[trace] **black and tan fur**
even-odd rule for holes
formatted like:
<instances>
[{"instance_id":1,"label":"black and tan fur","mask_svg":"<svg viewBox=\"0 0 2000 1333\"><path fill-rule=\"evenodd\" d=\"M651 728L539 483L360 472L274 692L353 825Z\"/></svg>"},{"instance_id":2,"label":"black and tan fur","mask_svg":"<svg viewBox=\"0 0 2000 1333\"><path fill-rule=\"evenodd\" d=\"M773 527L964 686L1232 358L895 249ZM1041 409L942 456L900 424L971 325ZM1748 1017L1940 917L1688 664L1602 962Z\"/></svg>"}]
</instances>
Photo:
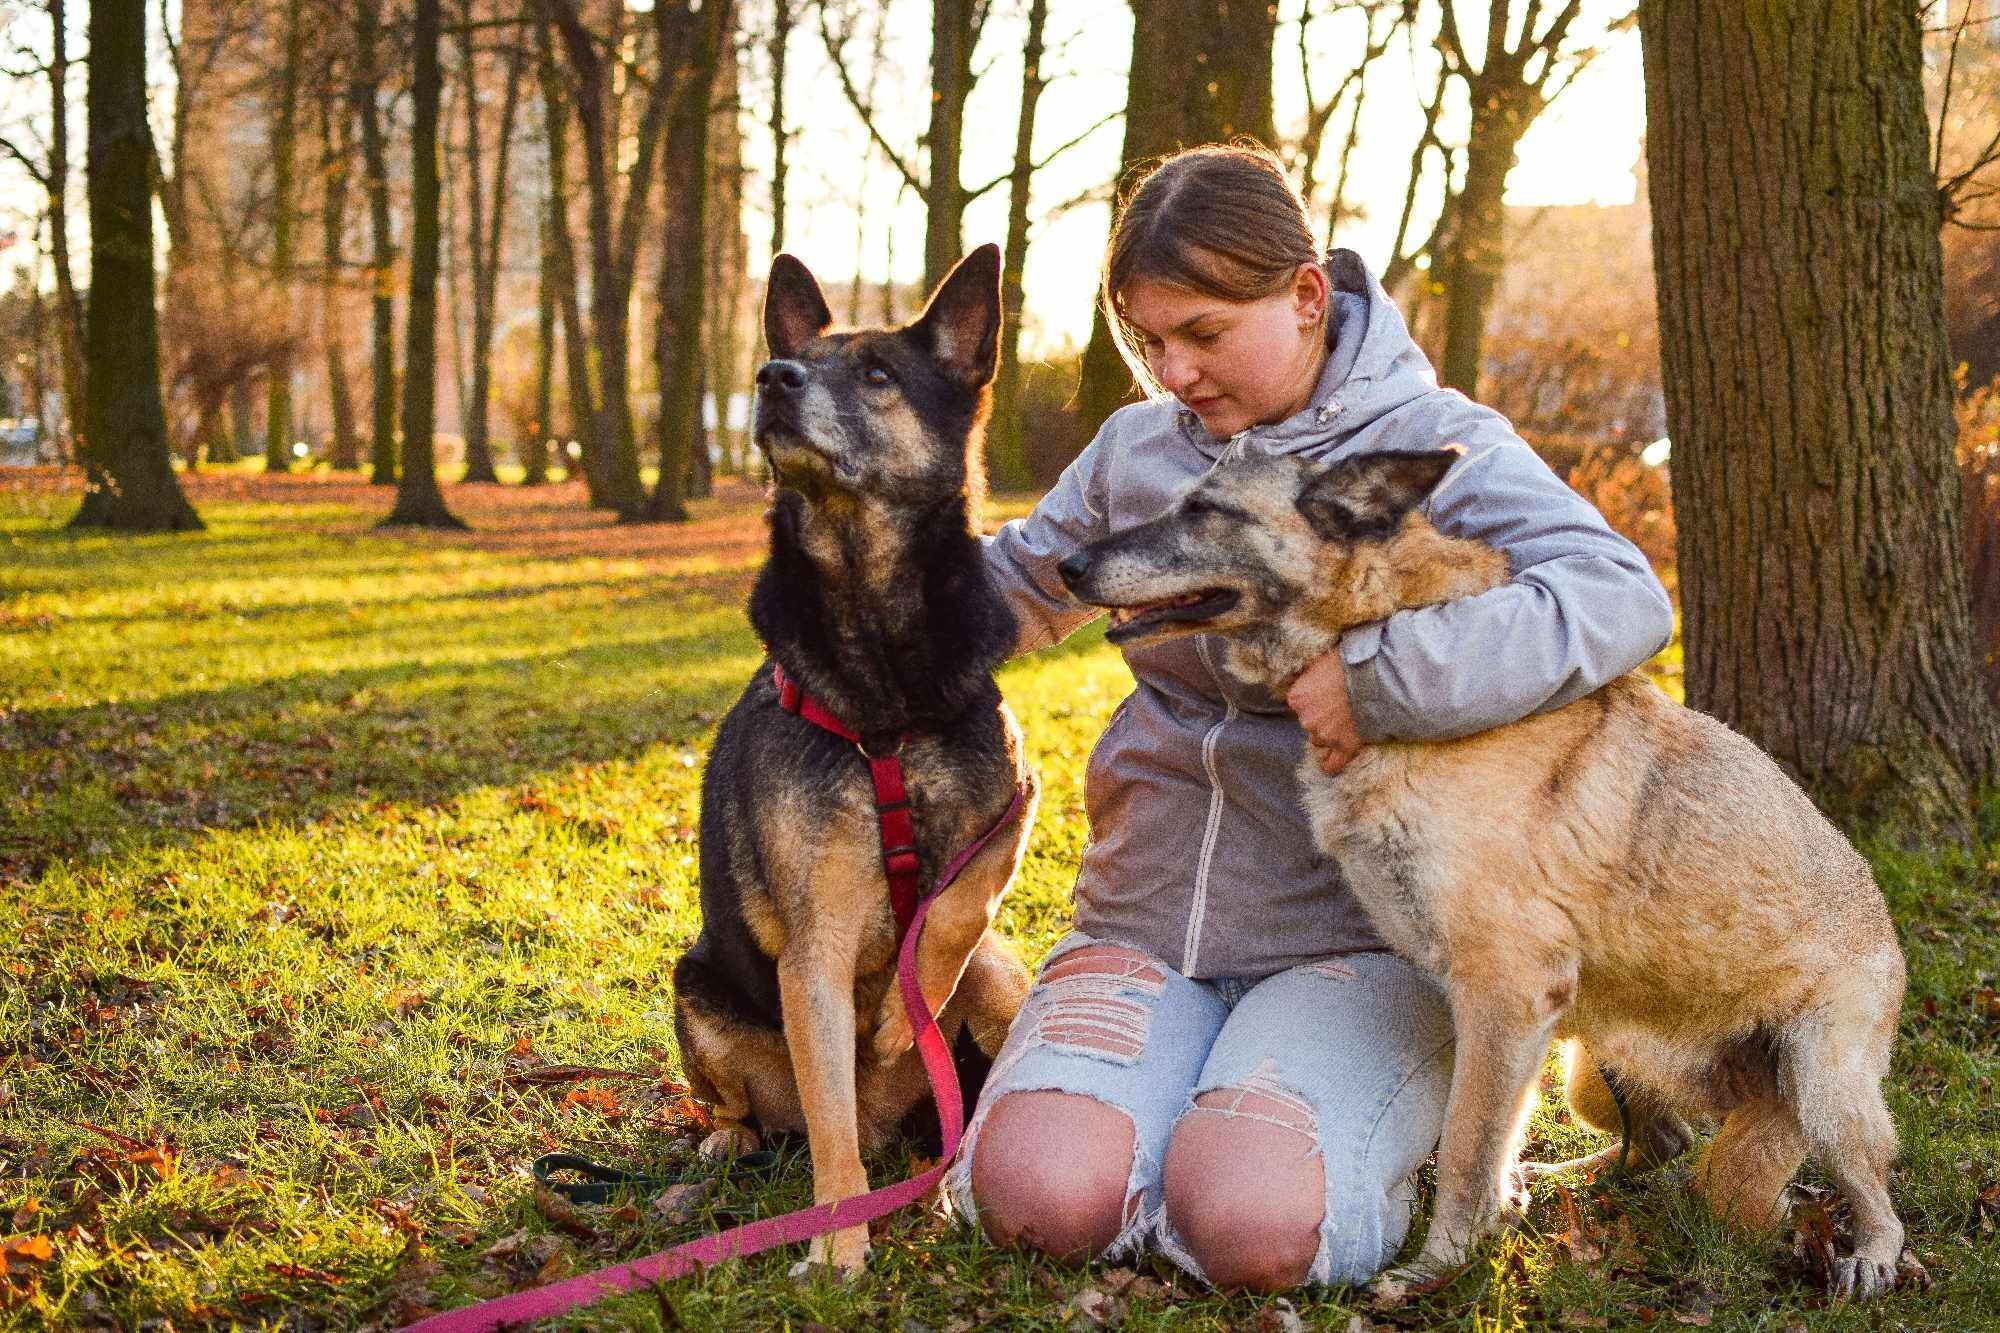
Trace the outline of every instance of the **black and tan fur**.
<instances>
[{"instance_id":1,"label":"black and tan fur","mask_svg":"<svg viewBox=\"0 0 2000 1333\"><path fill-rule=\"evenodd\" d=\"M1630 674L1571 704L1461 740L1367 745L1339 776L1327 776L1309 753L1299 775L1314 832L1392 948L1443 982L1458 1036L1431 1229L1411 1275L1453 1268L1511 1201L1514 1160L1549 1040L1567 1041L1572 1105L1597 1128L1619 1127L1600 1065L1631 1095L1635 1160L1650 1165L1693 1145L1687 1117L1721 1126L1698 1159L1696 1182L1719 1216L1765 1229L1782 1221L1790 1178L1809 1155L1838 1183L1854 1211L1855 1254L1838 1262L1837 1289L1864 1298L1894 1283L1904 1233L1887 1189L1898 1142L1881 1094L1905 982L1905 965L1871 869L1780 769L1751 743ZM1291 457L1246 459L1215 470L1163 517L1092 544L1062 566L1077 595L1114 610L1113 640L1198 632L1223 634L1232 672L1282 692L1348 628L1409 608L1475 595L1509 579L1505 558L1481 544L1441 536L1417 510L1455 459L1455 451L1364 456L1323 466Z\"/></svg>"},{"instance_id":2,"label":"black and tan fur","mask_svg":"<svg viewBox=\"0 0 2000 1333\"><path fill-rule=\"evenodd\" d=\"M760 369L753 432L775 475L770 554L753 591L749 615L772 656L878 753L912 732L901 753L918 835L922 883L1003 817L1025 772L1019 732L990 675L1015 642L1016 621L989 581L972 524L979 488L978 452L999 342L998 251L989 245L963 260L915 323L899 329L835 333L818 285L800 262L783 255L773 265L764 318L773 360ZM895 984L895 931L867 766L854 746L779 707L767 661L721 724L704 776L700 835L702 932L675 969L677 1031L690 1084L715 1115L707 1152L741 1152L768 1131L806 1132L818 1203L865 1192L861 1152L882 1145L926 1101L928 1087ZM1026 994L1026 971L990 926L1032 825L1032 798L932 905L917 955L922 988L956 1054L969 1101ZM810 1259L853 1271L865 1261L867 1229L853 1226L814 1241Z\"/></svg>"}]
</instances>

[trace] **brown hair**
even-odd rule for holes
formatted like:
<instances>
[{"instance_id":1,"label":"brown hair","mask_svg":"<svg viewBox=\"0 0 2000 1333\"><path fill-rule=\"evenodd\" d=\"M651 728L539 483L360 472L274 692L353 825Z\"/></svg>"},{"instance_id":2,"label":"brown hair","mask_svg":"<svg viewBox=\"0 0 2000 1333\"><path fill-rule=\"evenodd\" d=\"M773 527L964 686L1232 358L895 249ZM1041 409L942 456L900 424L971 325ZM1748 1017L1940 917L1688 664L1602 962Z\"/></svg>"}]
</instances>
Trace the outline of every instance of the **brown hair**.
<instances>
[{"instance_id":1,"label":"brown hair","mask_svg":"<svg viewBox=\"0 0 2000 1333\"><path fill-rule=\"evenodd\" d=\"M1164 391L1146 365L1137 334L1124 315L1120 298L1135 281L1154 280L1229 302L1260 300L1287 289L1299 265L1321 261L1307 209L1274 153L1252 139L1231 142L1194 147L1153 161L1121 200L1104 261L1100 298L1102 310L1118 351L1140 384L1156 395Z\"/></svg>"}]
</instances>

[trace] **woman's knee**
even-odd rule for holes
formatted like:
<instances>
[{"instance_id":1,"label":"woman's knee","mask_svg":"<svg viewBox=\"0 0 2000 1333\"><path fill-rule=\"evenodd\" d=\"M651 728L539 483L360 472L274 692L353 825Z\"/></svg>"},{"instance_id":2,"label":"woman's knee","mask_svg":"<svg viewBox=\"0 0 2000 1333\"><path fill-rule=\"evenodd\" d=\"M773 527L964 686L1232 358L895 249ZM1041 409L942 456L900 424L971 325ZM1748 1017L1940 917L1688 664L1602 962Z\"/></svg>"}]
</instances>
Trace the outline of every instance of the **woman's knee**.
<instances>
[{"instance_id":1,"label":"woman's knee","mask_svg":"<svg viewBox=\"0 0 2000 1333\"><path fill-rule=\"evenodd\" d=\"M1163 1187L1166 1221L1172 1236L1214 1286L1279 1292L1297 1287L1309 1277L1320 1246L1320 1231L1326 1208L1326 1179L1312 1108L1300 1098L1241 1089L1224 1089L1202 1094L1176 1126L1165 1157Z\"/></svg>"},{"instance_id":2,"label":"woman's knee","mask_svg":"<svg viewBox=\"0 0 2000 1333\"><path fill-rule=\"evenodd\" d=\"M972 1192L984 1231L997 1243L1031 1248L1057 1258L1079 1262L1105 1251L1134 1217L1137 1199L1128 1199L1135 1141L1132 1122L1124 1112L1091 1097L1057 1091L1021 1091L1003 1094L985 1113L970 1163Z\"/></svg>"}]
</instances>

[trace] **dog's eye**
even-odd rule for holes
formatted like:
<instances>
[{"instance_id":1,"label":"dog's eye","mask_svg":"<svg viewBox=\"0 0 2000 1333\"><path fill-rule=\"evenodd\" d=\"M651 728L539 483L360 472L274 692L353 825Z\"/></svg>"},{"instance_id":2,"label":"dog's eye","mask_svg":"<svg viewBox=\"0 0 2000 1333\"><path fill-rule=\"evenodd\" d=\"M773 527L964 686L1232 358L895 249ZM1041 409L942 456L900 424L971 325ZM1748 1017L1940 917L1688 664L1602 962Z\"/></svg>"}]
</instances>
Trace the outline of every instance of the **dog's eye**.
<instances>
[{"instance_id":1,"label":"dog's eye","mask_svg":"<svg viewBox=\"0 0 2000 1333\"><path fill-rule=\"evenodd\" d=\"M1182 511L1184 515L1197 517L1217 512L1214 506L1205 499L1199 496L1193 496L1184 501Z\"/></svg>"},{"instance_id":2,"label":"dog's eye","mask_svg":"<svg viewBox=\"0 0 2000 1333\"><path fill-rule=\"evenodd\" d=\"M868 384L876 386L884 386L890 384L894 381L894 376L885 366L878 364L872 364L864 370L863 378Z\"/></svg>"}]
</instances>

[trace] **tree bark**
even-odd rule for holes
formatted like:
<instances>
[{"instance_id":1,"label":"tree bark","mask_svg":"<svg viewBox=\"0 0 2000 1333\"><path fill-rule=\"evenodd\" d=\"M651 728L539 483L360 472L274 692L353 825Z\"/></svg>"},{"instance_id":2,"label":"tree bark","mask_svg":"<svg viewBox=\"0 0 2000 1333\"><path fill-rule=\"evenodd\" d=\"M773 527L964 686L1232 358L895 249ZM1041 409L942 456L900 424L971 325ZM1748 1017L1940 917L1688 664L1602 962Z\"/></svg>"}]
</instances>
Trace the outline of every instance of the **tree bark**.
<instances>
[{"instance_id":1,"label":"tree bark","mask_svg":"<svg viewBox=\"0 0 2000 1333\"><path fill-rule=\"evenodd\" d=\"M636 157L627 175L627 190L622 214L628 225L614 230L612 156L619 142L608 125L606 65L572 0L546 0L577 78L576 111L583 138L591 272L591 329L598 356L599 399L594 431L605 501L625 520L644 519L647 503L639 468L630 397L630 350L629 305L637 220L648 194L660 120L664 113L664 80L656 81L641 117Z\"/></svg>"},{"instance_id":2,"label":"tree bark","mask_svg":"<svg viewBox=\"0 0 2000 1333\"><path fill-rule=\"evenodd\" d=\"M1647 0L1641 7L1654 244L1684 620L1687 699L1764 746L1836 819L1893 819L1903 831L1971 830L1975 798L1994 772L1997 738L1975 666L1967 602L1938 231L1941 204L1927 157L1918 7L1879 0L1824 4L1793 0Z\"/></svg>"},{"instance_id":3,"label":"tree bark","mask_svg":"<svg viewBox=\"0 0 2000 1333\"><path fill-rule=\"evenodd\" d=\"M544 200L544 214L538 263L538 316L535 360L536 380L534 418L526 438L520 442L524 473L522 481L523 486L540 486L548 481L549 444L552 437L554 353L556 318L555 274L551 256L550 233L554 226L555 200Z\"/></svg>"},{"instance_id":4,"label":"tree bark","mask_svg":"<svg viewBox=\"0 0 2000 1333\"><path fill-rule=\"evenodd\" d=\"M932 92L926 140L928 163L924 192L926 219L923 289L932 292L962 256L963 217L969 197L960 178L965 106L973 84L971 61L985 0L933 0Z\"/></svg>"},{"instance_id":5,"label":"tree bark","mask_svg":"<svg viewBox=\"0 0 2000 1333\"><path fill-rule=\"evenodd\" d=\"M1504 267L1504 192L1521 136L1540 109L1539 100L1530 90L1504 85L1487 92L1476 82L1470 87L1475 109L1468 134L1464 183L1455 200L1446 254L1440 265L1445 301L1445 338L1440 383L1472 397L1477 394L1486 322Z\"/></svg>"},{"instance_id":6,"label":"tree bark","mask_svg":"<svg viewBox=\"0 0 2000 1333\"><path fill-rule=\"evenodd\" d=\"M710 117L710 174L717 190L710 209L704 351L707 366L704 398L713 403L722 469L729 474L741 471L738 442L728 425L728 405L743 377L742 295L747 284L748 242L742 225L745 173L742 155L740 47L734 40L719 54L714 95L720 114Z\"/></svg>"},{"instance_id":7,"label":"tree bark","mask_svg":"<svg viewBox=\"0 0 2000 1333\"><path fill-rule=\"evenodd\" d=\"M469 196L469 246L472 288L471 387L465 426L467 482L496 482L490 440L490 411L492 356L498 276L504 244L509 184L509 166L522 65L519 42L509 42L498 125L490 217L484 217L475 50L472 34L472 0L465 0L466 21L462 41L465 87Z\"/></svg>"},{"instance_id":8,"label":"tree bark","mask_svg":"<svg viewBox=\"0 0 2000 1333\"><path fill-rule=\"evenodd\" d=\"M731 0L707 0L698 11L688 9L687 0L657 0L654 11L660 51L683 52L677 69L663 66L661 76L675 81L663 159L663 177L669 205L662 234L656 355L660 388L660 468L646 516L652 520L686 521L690 472L697 450L706 452L701 416L702 362L701 353L709 167L709 111L717 67L731 28Z\"/></svg>"},{"instance_id":9,"label":"tree bark","mask_svg":"<svg viewBox=\"0 0 2000 1333\"><path fill-rule=\"evenodd\" d=\"M556 293L556 310L561 322L569 406L568 434L579 446L582 458L562 457L567 476L582 473L592 508L610 508L595 428L598 412L589 369L589 355L581 313L574 244L568 218L569 178L568 113L553 57L552 21L544 22L538 37L538 64L543 97L551 208L546 236Z\"/></svg>"},{"instance_id":10,"label":"tree bark","mask_svg":"<svg viewBox=\"0 0 2000 1333\"><path fill-rule=\"evenodd\" d=\"M403 389L404 437L396 504L383 524L463 529L466 525L447 509L435 476L434 419L435 402L437 289L441 242L439 221L440 185L438 151L441 86L441 0L415 0L413 24L411 238L405 343L406 367Z\"/></svg>"},{"instance_id":11,"label":"tree bark","mask_svg":"<svg viewBox=\"0 0 2000 1333\"><path fill-rule=\"evenodd\" d=\"M1251 0L1131 0L1134 17L1121 178L1149 159L1182 148L1249 135L1267 144L1273 141L1272 66L1275 32L1275 7ZM1135 398L1135 386L1115 347L1101 313L1097 311L1083 360L1077 398L1079 416L1091 430L1120 405Z\"/></svg>"},{"instance_id":12,"label":"tree bark","mask_svg":"<svg viewBox=\"0 0 2000 1333\"><path fill-rule=\"evenodd\" d=\"M87 189L91 235L91 287L86 326L85 497L70 526L147 532L196 530L204 526L182 491L172 467L160 383L152 214L152 143L146 105L146 45L144 8L135 2L93 4L88 21L90 56L87 84Z\"/></svg>"},{"instance_id":13,"label":"tree bark","mask_svg":"<svg viewBox=\"0 0 2000 1333\"><path fill-rule=\"evenodd\" d=\"M395 485L397 478L397 390L394 329L394 298L396 286L396 253L389 190L387 154L377 96L382 77L379 62L381 0L356 0L354 15L355 51L350 96L359 122L372 241L371 302L372 416L371 443L372 485Z\"/></svg>"},{"instance_id":14,"label":"tree bark","mask_svg":"<svg viewBox=\"0 0 2000 1333\"><path fill-rule=\"evenodd\" d=\"M68 238L69 115L67 93L69 61L67 54L65 0L49 0L52 34L50 71L51 99L48 200L51 230L50 245L58 318L58 358L63 398L63 413L73 453L78 453L75 430L87 400L83 338L84 313L74 278Z\"/></svg>"},{"instance_id":15,"label":"tree bark","mask_svg":"<svg viewBox=\"0 0 2000 1333\"><path fill-rule=\"evenodd\" d=\"M1020 356L1024 302L1023 273L1028 240L1029 206L1033 174L1032 144L1039 96L1046 85L1039 68L1043 53L1048 0L1032 0L1029 10L1016 141L1010 177L1008 214L1002 277L1002 356L996 377L986 451L989 476L996 487L1025 488L1030 482L1026 465L1020 400L1023 375Z\"/></svg>"},{"instance_id":16,"label":"tree bark","mask_svg":"<svg viewBox=\"0 0 2000 1333\"><path fill-rule=\"evenodd\" d=\"M283 60L271 132L273 171L271 282L288 313L293 264L293 234L298 210L294 194L298 91L304 39L301 0L287 0L284 12ZM291 442L292 426L291 378L289 365L274 365L270 371L266 404L265 461L266 472L287 472L292 466Z\"/></svg>"},{"instance_id":17,"label":"tree bark","mask_svg":"<svg viewBox=\"0 0 2000 1333\"><path fill-rule=\"evenodd\" d=\"M786 58L791 32L795 23L793 0L774 0L773 25L769 40L772 80L770 123L773 141L773 161L771 181L772 231L771 252L773 256L783 252L786 239L786 203L788 131L785 126L785 98Z\"/></svg>"},{"instance_id":18,"label":"tree bark","mask_svg":"<svg viewBox=\"0 0 2000 1333\"><path fill-rule=\"evenodd\" d=\"M357 471L360 464L352 398L346 366L346 305L342 279L346 266L343 254L349 174L353 162L348 113L336 117L337 96L321 96L319 106L323 159L322 256L323 260L321 333L326 362L333 440L330 464L335 471Z\"/></svg>"}]
</instances>

